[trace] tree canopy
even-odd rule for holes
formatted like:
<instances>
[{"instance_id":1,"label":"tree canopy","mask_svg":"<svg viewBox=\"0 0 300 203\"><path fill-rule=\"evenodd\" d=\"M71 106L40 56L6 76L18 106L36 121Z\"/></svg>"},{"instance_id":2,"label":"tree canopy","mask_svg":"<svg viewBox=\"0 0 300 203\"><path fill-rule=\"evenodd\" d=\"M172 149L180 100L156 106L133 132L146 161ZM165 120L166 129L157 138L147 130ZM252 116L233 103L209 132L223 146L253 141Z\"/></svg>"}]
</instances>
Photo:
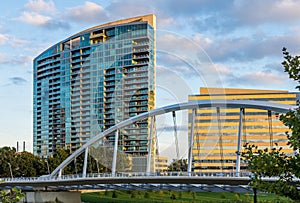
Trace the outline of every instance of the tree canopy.
<instances>
[{"instance_id":1,"label":"tree canopy","mask_svg":"<svg viewBox=\"0 0 300 203\"><path fill-rule=\"evenodd\" d=\"M17 177L37 177L51 173L63 161L71 154L69 150L60 148L56 150L53 156L45 158L38 156L36 156L29 152L16 152L15 148L6 147L2 147L0 150L0 178ZM84 156L84 152L74 160L74 161L64 168L63 174L78 174L82 173L83 168ZM101 160L96 160L93 156L89 156L88 161L87 173L106 172L111 170L102 165Z\"/></svg>"},{"instance_id":2,"label":"tree canopy","mask_svg":"<svg viewBox=\"0 0 300 203\"><path fill-rule=\"evenodd\" d=\"M188 164L187 163L187 159L173 159L172 163L168 166L168 170L171 171L187 171Z\"/></svg>"},{"instance_id":3,"label":"tree canopy","mask_svg":"<svg viewBox=\"0 0 300 203\"><path fill-rule=\"evenodd\" d=\"M287 154L283 152L281 147L276 144L274 148L270 149L259 149L258 146L252 145L248 143L244 146L244 152L241 153L242 157L247 161L249 170L253 173L252 186L257 189L264 191L286 196L294 200L300 200L300 182L298 181L300 177L300 156L299 152L300 146L300 109L298 104L298 108L294 111L290 111L287 113L280 116L280 120L291 130L286 133L288 141L287 145L292 148L295 152L293 156ZM290 78L300 83L300 56L291 56L287 49L283 48L284 61L282 63L284 71L288 73ZM267 182L262 179L266 177L275 177L279 179L274 182ZM300 90L300 84L295 88Z\"/></svg>"}]
</instances>

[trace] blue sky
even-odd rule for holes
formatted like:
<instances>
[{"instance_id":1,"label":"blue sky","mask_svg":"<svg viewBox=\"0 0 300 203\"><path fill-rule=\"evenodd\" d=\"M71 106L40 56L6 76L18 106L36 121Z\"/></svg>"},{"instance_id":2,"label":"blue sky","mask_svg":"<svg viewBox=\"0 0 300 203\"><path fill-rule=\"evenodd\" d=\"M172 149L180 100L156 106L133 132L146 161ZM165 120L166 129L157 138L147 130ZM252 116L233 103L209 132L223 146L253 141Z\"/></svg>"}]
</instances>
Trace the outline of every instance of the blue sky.
<instances>
[{"instance_id":1,"label":"blue sky","mask_svg":"<svg viewBox=\"0 0 300 203\"><path fill-rule=\"evenodd\" d=\"M183 1L165 0L158 1L134 0L95 1L67 0L63 1L55 0L12 0L0 2L0 146L16 146L16 142L27 141L27 149L32 151L32 59L50 46L88 27L119 19L154 13L157 17L157 100L158 106L169 103L186 100L188 94L199 93L199 86L210 86L269 89L286 89L294 92L295 83L289 80L281 65L282 57L281 50L285 45L292 54L300 54L300 1L288 0L226 0L187 0Z\"/></svg>"}]
</instances>

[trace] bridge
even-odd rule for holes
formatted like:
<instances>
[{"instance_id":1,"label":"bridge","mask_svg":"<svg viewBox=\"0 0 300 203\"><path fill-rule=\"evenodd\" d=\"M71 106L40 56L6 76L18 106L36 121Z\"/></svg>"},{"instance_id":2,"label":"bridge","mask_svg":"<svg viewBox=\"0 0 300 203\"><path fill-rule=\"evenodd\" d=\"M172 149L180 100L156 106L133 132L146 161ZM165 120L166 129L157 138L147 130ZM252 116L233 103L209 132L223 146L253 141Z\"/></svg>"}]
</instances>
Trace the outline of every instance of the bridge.
<instances>
[{"instance_id":1,"label":"bridge","mask_svg":"<svg viewBox=\"0 0 300 203\"><path fill-rule=\"evenodd\" d=\"M149 189L156 190L165 189L169 190L210 191L223 191L244 192L253 190L248 185L251 180L251 174L240 170L240 164L241 158L239 154L236 155L236 171L231 173L201 172L195 172L192 170L193 158L194 134L195 114L196 109L213 108L236 108L240 109L240 115L237 139L237 151L241 152L241 143L243 120L243 113L245 109L259 109L277 113L285 113L291 110L295 110L296 106L261 101L249 100L212 100L210 101L192 101L170 105L149 111L123 121L95 136L88 141L65 160L49 175L40 177L16 178L4 178L0 184L0 189L9 189L13 187L21 188L25 191L65 190L110 189L120 189L124 190L141 189ZM188 141L187 170L174 172L156 172L153 168L155 152L151 151L153 147L155 136L155 116L172 113L183 110L191 110L190 130L186 138ZM125 127L133 124L144 119L150 119L150 130L148 152L146 158L146 165L143 171L136 172L120 166L122 162L127 162L131 160L125 153L119 150L118 142L121 129ZM108 152L109 157L105 159L110 162L111 173L87 173L89 152L94 148L101 149L100 153ZM84 162L81 174L64 174L64 169L71 163L75 161L77 157L84 153ZM105 136L115 134L114 145L108 149L105 143ZM276 181L276 178L270 178L265 181ZM108 163L100 163L104 165Z\"/></svg>"}]
</instances>

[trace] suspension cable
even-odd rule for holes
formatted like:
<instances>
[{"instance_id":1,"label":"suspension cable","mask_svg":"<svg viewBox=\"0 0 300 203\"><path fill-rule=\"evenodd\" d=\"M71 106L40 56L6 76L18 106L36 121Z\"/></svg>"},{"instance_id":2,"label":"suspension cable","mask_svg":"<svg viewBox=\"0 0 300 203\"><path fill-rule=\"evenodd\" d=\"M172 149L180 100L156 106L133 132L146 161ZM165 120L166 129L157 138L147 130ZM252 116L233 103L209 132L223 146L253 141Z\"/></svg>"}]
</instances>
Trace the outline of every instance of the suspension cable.
<instances>
[{"instance_id":1,"label":"suspension cable","mask_svg":"<svg viewBox=\"0 0 300 203\"><path fill-rule=\"evenodd\" d=\"M181 159L180 158L179 147L178 143L177 130L176 119L176 115L175 111L172 112L174 127L174 132L175 142L176 152L177 160Z\"/></svg>"},{"instance_id":2,"label":"suspension cable","mask_svg":"<svg viewBox=\"0 0 300 203\"><path fill-rule=\"evenodd\" d=\"M243 143L242 141L243 144L247 143L247 139L246 128L246 121L245 114L245 110L246 109L242 108L242 116L243 130Z\"/></svg>"},{"instance_id":3,"label":"suspension cable","mask_svg":"<svg viewBox=\"0 0 300 203\"><path fill-rule=\"evenodd\" d=\"M270 142L270 150L273 146L273 138L272 123L272 113L269 109L268 111L268 120L269 128Z\"/></svg>"},{"instance_id":4,"label":"suspension cable","mask_svg":"<svg viewBox=\"0 0 300 203\"><path fill-rule=\"evenodd\" d=\"M153 139L155 139L156 149L155 155L158 155L159 157L159 147L158 140L157 131L155 127L153 128L155 128L154 131L155 138ZM153 120L154 118L154 123L156 123L156 118L154 115ZM156 126L155 124L154 126Z\"/></svg>"},{"instance_id":5,"label":"suspension cable","mask_svg":"<svg viewBox=\"0 0 300 203\"><path fill-rule=\"evenodd\" d=\"M217 113L218 130L219 132L219 145L221 160L221 165L222 169L221 169L223 173L224 165L224 159L223 146L223 142L222 138L223 139L221 126L220 111L220 107L216 107Z\"/></svg>"},{"instance_id":6,"label":"suspension cable","mask_svg":"<svg viewBox=\"0 0 300 203\"><path fill-rule=\"evenodd\" d=\"M89 160L87 161L91 162L87 164L89 164L90 173L94 173L93 172L92 170L93 170L92 166L92 162L90 153L90 149L88 149L88 154Z\"/></svg>"},{"instance_id":7,"label":"suspension cable","mask_svg":"<svg viewBox=\"0 0 300 203\"><path fill-rule=\"evenodd\" d=\"M200 143L201 145L200 140L200 133L198 133L199 128L196 127L195 130L195 136L194 137L199 139L195 139L196 143L196 146L198 158L199 162L198 162L200 170L201 168L200 153ZM196 159L195 160L196 162Z\"/></svg>"},{"instance_id":8,"label":"suspension cable","mask_svg":"<svg viewBox=\"0 0 300 203\"><path fill-rule=\"evenodd\" d=\"M74 158L74 160L75 172L77 175L77 164L76 159L77 157Z\"/></svg>"}]
</instances>

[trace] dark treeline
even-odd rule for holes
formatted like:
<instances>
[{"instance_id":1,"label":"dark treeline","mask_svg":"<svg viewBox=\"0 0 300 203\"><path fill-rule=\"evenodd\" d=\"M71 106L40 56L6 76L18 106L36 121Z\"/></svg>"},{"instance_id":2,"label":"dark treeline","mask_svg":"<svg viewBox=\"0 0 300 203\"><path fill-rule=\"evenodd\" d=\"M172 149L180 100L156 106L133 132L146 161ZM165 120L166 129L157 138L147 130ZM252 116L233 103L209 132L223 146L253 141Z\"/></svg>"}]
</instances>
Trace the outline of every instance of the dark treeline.
<instances>
[{"instance_id":1,"label":"dark treeline","mask_svg":"<svg viewBox=\"0 0 300 203\"><path fill-rule=\"evenodd\" d=\"M6 147L2 147L0 150L0 177L33 177L37 177L51 173L59 164L67 158L70 154L69 150L62 149L58 149L52 156L47 158L43 158L39 156L36 156L29 152L16 152L16 148ZM82 173L84 154L81 154L72 162L65 168L63 174L78 174ZM94 158L90 156L88 159L88 166L87 171L88 173L105 172L111 171L100 164L96 162Z\"/></svg>"}]
</instances>

